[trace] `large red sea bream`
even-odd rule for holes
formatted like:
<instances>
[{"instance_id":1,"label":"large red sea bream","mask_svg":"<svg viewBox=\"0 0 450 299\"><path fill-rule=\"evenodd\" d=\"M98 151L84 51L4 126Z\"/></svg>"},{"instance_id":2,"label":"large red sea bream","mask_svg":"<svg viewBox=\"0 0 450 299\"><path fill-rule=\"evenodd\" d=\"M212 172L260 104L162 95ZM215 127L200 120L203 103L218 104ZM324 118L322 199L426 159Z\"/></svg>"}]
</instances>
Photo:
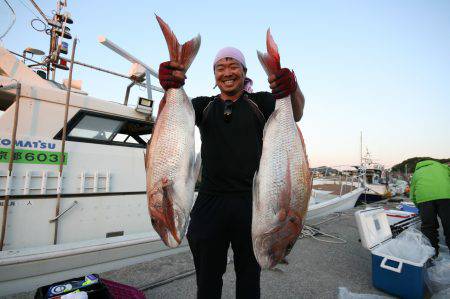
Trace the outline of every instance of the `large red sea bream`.
<instances>
[{"instance_id":1,"label":"large red sea bream","mask_svg":"<svg viewBox=\"0 0 450 299\"><path fill-rule=\"evenodd\" d=\"M294 120L290 96L277 100L274 111L268 120L264 129L262 154L258 171L255 175L253 187L252 239L255 256L262 269L270 269L285 258L293 247L301 231L305 221L311 190L311 180L305 146L301 132ZM277 46L268 30L267 35L267 54L258 53L258 57L266 73L270 75L280 69L280 58Z\"/></svg>"},{"instance_id":2,"label":"large red sea bream","mask_svg":"<svg viewBox=\"0 0 450 299\"><path fill-rule=\"evenodd\" d=\"M185 234L189 221L189 216L194 200L194 189L200 167L200 161L195 159L194 129L195 123L195 114L192 105L183 88L169 88L165 94L165 104L160 109L151 139L147 147L146 161L148 206L152 225L166 245L170 247L177 247L181 242ZM160 18L156 16L167 43L170 55L170 60L184 65L187 70L196 56L200 46L200 35L182 45L178 43L177 39L167 24Z\"/></svg>"}]
</instances>

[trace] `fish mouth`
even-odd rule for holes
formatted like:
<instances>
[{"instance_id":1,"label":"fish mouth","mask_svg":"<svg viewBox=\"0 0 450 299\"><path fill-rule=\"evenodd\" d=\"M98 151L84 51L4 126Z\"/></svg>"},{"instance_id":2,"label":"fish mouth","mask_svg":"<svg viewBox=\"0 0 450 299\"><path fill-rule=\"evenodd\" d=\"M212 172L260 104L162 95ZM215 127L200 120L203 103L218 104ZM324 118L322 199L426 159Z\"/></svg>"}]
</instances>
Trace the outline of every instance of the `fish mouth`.
<instances>
[{"instance_id":1,"label":"fish mouth","mask_svg":"<svg viewBox=\"0 0 450 299\"><path fill-rule=\"evenodd\" d=\"M161 210L154 208L150 208L151 216L151 220L153 227L157 232L165 244L171 248L176 247L181 243L181 234L178 233L178 229L176 227L174 219L170 219L170 218L163 214Z\"/></svg>"},{"instance_id":2,"label":"fish mouth","mask_svg":"<svg viewBox=\"0 0 450 299\"><path fill-rule=\"evenodd\" d=\"M291 251L302 229L302 223L300 215L297 213L289 211L288 216L285 220L270 230L256 237L254 240L255 255L262 269L270 269L283 260Z\"/></svg>"}]
</instances>

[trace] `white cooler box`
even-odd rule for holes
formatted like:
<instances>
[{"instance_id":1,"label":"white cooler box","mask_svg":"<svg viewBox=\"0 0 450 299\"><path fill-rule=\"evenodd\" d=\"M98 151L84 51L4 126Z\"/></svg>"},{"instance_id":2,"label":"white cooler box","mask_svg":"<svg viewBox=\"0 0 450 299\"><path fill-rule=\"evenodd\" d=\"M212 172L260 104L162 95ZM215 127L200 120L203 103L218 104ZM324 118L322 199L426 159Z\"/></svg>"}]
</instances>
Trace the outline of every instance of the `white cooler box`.
<instances>
[{"instance_id":1,"label":"white cooler box","mask_svg":"<svg viewBox=\"0 0 450 299\"><path fill-rule=\"evenodd\" d=\"M388 221L387 216L383 208L376 208L374 209L362 210L355 212L355 216L361 240L362 246L370 250L372 257L372 280L375 287L390 294L404 298L423 298L426 288L424 280L428 257L417 263L393 256L389 256L382 253L384 246L388 246L392 239L392 233Z\"/></svg>"}]
</instances>

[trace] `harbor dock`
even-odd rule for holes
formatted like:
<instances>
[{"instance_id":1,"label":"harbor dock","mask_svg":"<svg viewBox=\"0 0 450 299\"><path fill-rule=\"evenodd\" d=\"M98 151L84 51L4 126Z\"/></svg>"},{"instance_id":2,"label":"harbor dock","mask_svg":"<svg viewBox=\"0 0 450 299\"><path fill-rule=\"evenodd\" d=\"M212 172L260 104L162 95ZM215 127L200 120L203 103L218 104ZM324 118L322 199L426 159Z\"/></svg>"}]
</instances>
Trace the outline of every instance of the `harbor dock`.
<instances>
[{"instance_id":1,"label":"harbor dock","mask_svg":"<svg viewBox=\"0 0 450 299\"><path fill-rule=\"evenodd\" d=\"M307 225L323 233L335 236L337 239L318 234L312 234L310 229L304 229L305 236L298 240L292 251L287 258L289 265L278 265L275 270L261 272L261 298L337 298L339 287L346 287L350 292L364 294L375 294L390 297L373 287L371 277L371 257L370 252L362 247L360 241L354 214L358 209L365 209L365 204L340 213L334 213L327 216L309 221ZM187 245L183 243L185 251L177 254L103 273L100 273L100 277L115 281L135 287L144 292L147 298L196 298L196 283L194 266L191 254ZM232 253L230 249L229 256L229 262L223 284L222 298L235 298L235 276L232 260ZM5 298L33 298L34 292L13 295ZM369 205L394 207L396 204L385 200Z\"/></svg>"}]
</instances>

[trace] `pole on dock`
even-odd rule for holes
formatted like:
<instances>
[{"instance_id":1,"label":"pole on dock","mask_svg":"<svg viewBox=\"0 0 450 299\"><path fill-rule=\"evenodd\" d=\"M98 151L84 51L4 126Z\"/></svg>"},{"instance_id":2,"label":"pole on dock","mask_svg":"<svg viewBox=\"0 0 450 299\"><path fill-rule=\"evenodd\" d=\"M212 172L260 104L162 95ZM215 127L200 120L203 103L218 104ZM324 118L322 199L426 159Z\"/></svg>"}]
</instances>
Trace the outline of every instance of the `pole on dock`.
<instances>
[{"instance_id":1,"label":"pole on dock","mask_svg":"<svg viewBox=\"0 0 450 299\"><path fill-rule=\"evenodd\" d=\"M53 243L57 244L58 227L59 219L58 214L59 216L62 187L63 169L64 161L66 160L65 153L65 146L67 131L68 109L69 109L70 97L72 82L72 76L74 63L74 59L77 42L77 38L75 38L72 49L70 66L68 84L65 107L64 122L62 136L61 153L59 167L58 183L57 196L57 200L55 212L55 225Z\"/></svg>"},{"instance_id":2,"label":"pole on dock","mask_svg":"<svg viewBox=\"0 0 450 299\"><path fill-rule=\"evenodd\" d=\"M1 231L0 246L0 251L3 251L4 243L6 235L6 230L8 210L10 195L11 191L10 187L9 187L12 181L12 172L13 168L15 147L16 141L18 122L19 106L19 102L21 90L21 83L17 82L16 85L15 110L13 124L13 129L11 141L11 145L9 161L8 168L7 180L5 190L5 196L3 210L3 215Z\"/></svg>"}]
</instances>

